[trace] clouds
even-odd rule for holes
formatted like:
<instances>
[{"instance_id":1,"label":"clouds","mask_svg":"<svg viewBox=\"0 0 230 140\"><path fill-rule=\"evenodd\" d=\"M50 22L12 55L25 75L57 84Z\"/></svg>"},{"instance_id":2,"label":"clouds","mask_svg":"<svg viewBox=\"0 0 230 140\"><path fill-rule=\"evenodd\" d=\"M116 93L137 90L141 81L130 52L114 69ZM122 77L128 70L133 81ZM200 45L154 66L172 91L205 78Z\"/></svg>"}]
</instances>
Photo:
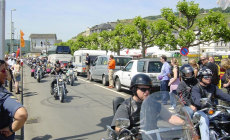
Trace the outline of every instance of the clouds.
<instances>
[{"instance_id":1,"label":"clouds","mask_svg":"<svg viewBox=\"0 0 230 140\"><path fill-rule=\"evenodd\" d=\"M162 8L167 7L175 9L178 0L19 0L6 0L6 38L10 38L10 9L16 8L14 9L18 10L13 12L13 20L15 23L16 31L16 35L21 28L25 34L25 39L27 39L31 33L56 33L58 38L66 41L75 36L79 33L84 31L87 27L91 27L98 24L115 21L118 19L130 19L139 16L143 17L153 15L159 15ZM217 7L216 3L209 0L195 0L195 2L201 3L199 7L210 8Z\"/></svg>"}]
</instances>

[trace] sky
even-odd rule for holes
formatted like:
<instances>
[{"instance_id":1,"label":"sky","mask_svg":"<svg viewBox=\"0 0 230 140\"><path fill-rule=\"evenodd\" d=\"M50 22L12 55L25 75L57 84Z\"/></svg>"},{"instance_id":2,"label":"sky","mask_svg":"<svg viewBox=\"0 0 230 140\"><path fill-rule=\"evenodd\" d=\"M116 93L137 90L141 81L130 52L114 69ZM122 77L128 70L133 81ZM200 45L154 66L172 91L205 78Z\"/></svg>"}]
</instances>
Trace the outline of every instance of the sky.
<instances>
[{"instance_id":1,"label":"sky","mask_svg":"<svg viewBox=\"0 0 230 140\"><path fill-rule=\"evenodd\" d=\"M5 11L5 38L10 40L10 34L11 10L16 8L16 11L12 11L12 20L14 23L15 34L14 38L18 40L20 31L21 29L24 33L24 39L28 40L30 34L56 34L58 39L63 41L67 41L78 34L84 31L89 27L90 28L96 25L108 22L113 22L118 20L135 18L137 16L145 17L147 16L160 15L162 8L170 8L176 11L176 5L179 0L5 0L6 4ZM218 7L216 0L193 0L198 3L200 8L209 9L216 7Z\"/></svg>"}]
</instances>

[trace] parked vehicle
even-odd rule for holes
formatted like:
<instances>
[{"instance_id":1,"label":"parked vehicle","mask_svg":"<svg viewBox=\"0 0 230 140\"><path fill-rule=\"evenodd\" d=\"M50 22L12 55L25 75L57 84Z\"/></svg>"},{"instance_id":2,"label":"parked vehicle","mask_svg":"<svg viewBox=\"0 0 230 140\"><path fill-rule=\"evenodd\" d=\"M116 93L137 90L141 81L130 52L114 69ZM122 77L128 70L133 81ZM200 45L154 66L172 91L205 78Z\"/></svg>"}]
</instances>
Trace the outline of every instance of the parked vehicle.
<instances>
[{"instance_id":1,"label":"parked vehicle","mask_svg":"<svg viewBox=\"0 0 230 140\"><path fill-rule=\"evenodd\" d=\"M94 80L98 80L103 82L101 83L105 86L108 85L108 80L109 82L108 75L108 68L109 56L104 55L102 56L98 56L95 60L90 68L90 77L89 75L90 81ZM126 56L114 56L115 62L116 62L115 71L117 71L121 69L131 60L132 60L132 57Z\"/></svg>"},{"instance_id":2,"label":"parked vehicle","mask_svg":"<svg viewBox=\"0 0 230 140\"><path fill-rule=\"evenodd\" d=\"M65 96L66 94L66 90L65 88L63 76L60 74L59 75L55 75L55 77L57 81L54 85L54 89L52 91L53 93L51 94L53 94L55 99L59 99L62 104L64 101Z\"/></svg>"},{"instance_id":3,"label":"parked vehicle","mask_svg":"<svg viewBox=\"0 0 230 140\"><path fill-rule=\"evenodd\" d=\"M85 63L86 59L86 55L88 52L90 59L91 62L89 63L92 64L97 56L102 55L106 55L106 51L102 50L78 50L74 52L74 58L73 65L76 67L77 75L86 75L86 65Z\"/></svg>"},{"instance_id":4,"label":"parked vehicle","mask_svg":"<svg viewBox=\"0 0 230 140\"><path fill-rule=\"evenodd\" d=\"M72 61L73 57L71 54L50 54L48 57L48 61L49 61L53 64L55 64L56 60L58 60L63 63L65 62L68 63L70 61Z\"/></svg>"},{"instance_id":5,"label":"parked vehicle","mask_svg":"<svg viewBox=\"0 0 230 140\"><path fill-rule=\"evenodd\" d=\"M121 91L122 88L129 90L130 85L132 77L139 73L144 73L148 75L149 75L152 80L152 81L154 88L156 91L160 89L160 82L157 77L160 75L161 69L163 64L158 60L152 59L141 59L139 60L133 60L129 61L127 65L122 69L114 73L113 78L115 82L115 87L117 91Z\"/></svg>"}]
</instances>

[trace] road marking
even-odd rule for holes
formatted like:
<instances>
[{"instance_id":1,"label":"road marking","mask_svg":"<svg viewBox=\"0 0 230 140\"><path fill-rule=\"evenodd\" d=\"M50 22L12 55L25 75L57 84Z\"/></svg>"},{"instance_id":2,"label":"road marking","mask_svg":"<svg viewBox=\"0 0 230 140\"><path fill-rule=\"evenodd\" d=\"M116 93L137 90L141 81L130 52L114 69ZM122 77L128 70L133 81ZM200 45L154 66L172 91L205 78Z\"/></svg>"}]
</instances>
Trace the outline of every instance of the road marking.
<instances>
[{"instance_id":1,"label":"road marking","mask_svg":"<svg viewBox=\"0 0 230 140\"><path fill-rule=\"evenodd\" d=\"M111 91L115 93L123 96L128 96L126 94L112 90L113 89L108 89L108 88L101 85L95 84L94 85L105 89ZM77 78L85 82L90 83L92 82L86 80L82 78L78 78L80 77Z\"/></svg>"}]
</instances>

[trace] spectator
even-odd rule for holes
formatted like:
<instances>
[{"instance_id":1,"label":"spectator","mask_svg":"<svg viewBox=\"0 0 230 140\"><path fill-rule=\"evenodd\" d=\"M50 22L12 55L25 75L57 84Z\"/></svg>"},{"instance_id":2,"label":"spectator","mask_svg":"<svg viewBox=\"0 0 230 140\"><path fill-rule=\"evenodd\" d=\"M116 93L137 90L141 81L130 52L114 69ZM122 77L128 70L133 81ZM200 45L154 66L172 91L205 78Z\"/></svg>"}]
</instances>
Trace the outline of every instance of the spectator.
<instances>
[{"instance_id":1,"label":"spectator","mask_svg":"<svg viewBox=\"0 0 230 140\"><path fill-rule=\"evenodd\" d=\"M114 59L114 56L112 55L110 55L110 58L108 63L109 77L109 88L114 88L113 77L115 67L116 63Z\"/></svg>"},{"instance_id":2,"label":"spectator","mask_svg":"<svg viewBox=\"0 0 230 140\"><path fill-rule=\"evenodd\" d=\"M214 63L208 61L208 59L207 54L206 56L205 54L201 56L200 59L202 63L202 66L199 68L202 69L204 67L209 68L212 72L213 74L211 83L217 86L218 86L220 78L218 74L219 73L218 70L218 66Z\"/></svg>"},{"instance_id":3,"label":"spectator","mask_svg":"<svg viewBox=\"0 0 230 140\"><path fill-rule=\"evenodd\" d=\"M86 55L86 62L85 60L86 68L87 76L87 80L89 80L89 76L90 62L90 58L88 52Z\"/></svg>"},{"instance_id":4,"label":"spectator","mask_svg":"<svg viewBox=\"0 0 230 140\"><path fill-rule=\"evenodd\" d=\"M167 57L164 55L162 55L160 60L163 64L162 68L161 69L161 73L158 77L158 78L161 82L160 83L160 90L162 93L162 104L166 105L169 98L169 94L168 93L169 89L168 86L169 80L169 76L171 71L171 67L167 61Z\"/></svg>"},{"instance_id":5,"label":"spectator","mask_svg":"<svg viewBox=\"0 0 230 140\"><path fill-rule=\"evenodd\" d=\"M180 82L179 75L179 67L178 60L176 58L172 58L171 63L172 67L173 67L172 69L171 78L168 84L170 87L170 91L169 93L170 97L171 107L168 109L175 109L176 105L175 95L176 93L176 89L177 89Z\"/></svg>"},{"instance_id":6,"label":"spectator","mask_svg":"<svg viewBox=\"0 0 230 140\"><path fill-rule=\"evenodd\" d=\"M197 77L199 69L199 66L195 59L191 59L190 58L189 63L192 67L194 71L194 77Z\"/></svg>"},{"instance_id":7,"label":"spectator","mask_svg":"<svg viewBox=\"0 0 230 140\"><path fill-rule=\"evenodd\" d=\"M7 69L6 62L2 60L0 60L0 107L1 105L0 112L0 120L1 118L0 125L0 139L3 140L14 140L15 134L16 131L22 128L24 124L27 119L28 115L26 110L17 100L16 102L16 98L3 87L4 81L6 80L7 76Z\"/></svg>"},{"instance_id":8,"label":"spectator","mask_svg":"<svg viewBox=\"0 0 230 140\"><path fill-rule=\"evenodd\" d=\"M15 93L18 94L19 94L19 83L21 80L20 70L21 68L20 64L20 60L18 59L16 64L12 66L13 72L13 74L15 78Z\"/></svg>"},{"instance_id":9,"label":"spectator","mask_svg":"<svg viewBox=\"0 0 230 140\"><path fill-rule=\"evenodd\" d=\"M223 75L221 79L222 83L222 86L227 89L228 95L230 92L230 60L226 58L224 59L222 59L221 62L221 68L225 69L225 74Z\"/></svg>"},{"instance_id":10,"label":"spectator","mask_svg":"<svg viewBox=\"0 0 230 140\"><path fill-rule=\"evenodd\" d=\"M13 58L11 57L10 57L7 62L9 70L9 71L11 78L9 82L9 88L10 92L13 92L13 83L15 83L12 70L11 68L15 63Z\"/></svg>"}]
</instances>

